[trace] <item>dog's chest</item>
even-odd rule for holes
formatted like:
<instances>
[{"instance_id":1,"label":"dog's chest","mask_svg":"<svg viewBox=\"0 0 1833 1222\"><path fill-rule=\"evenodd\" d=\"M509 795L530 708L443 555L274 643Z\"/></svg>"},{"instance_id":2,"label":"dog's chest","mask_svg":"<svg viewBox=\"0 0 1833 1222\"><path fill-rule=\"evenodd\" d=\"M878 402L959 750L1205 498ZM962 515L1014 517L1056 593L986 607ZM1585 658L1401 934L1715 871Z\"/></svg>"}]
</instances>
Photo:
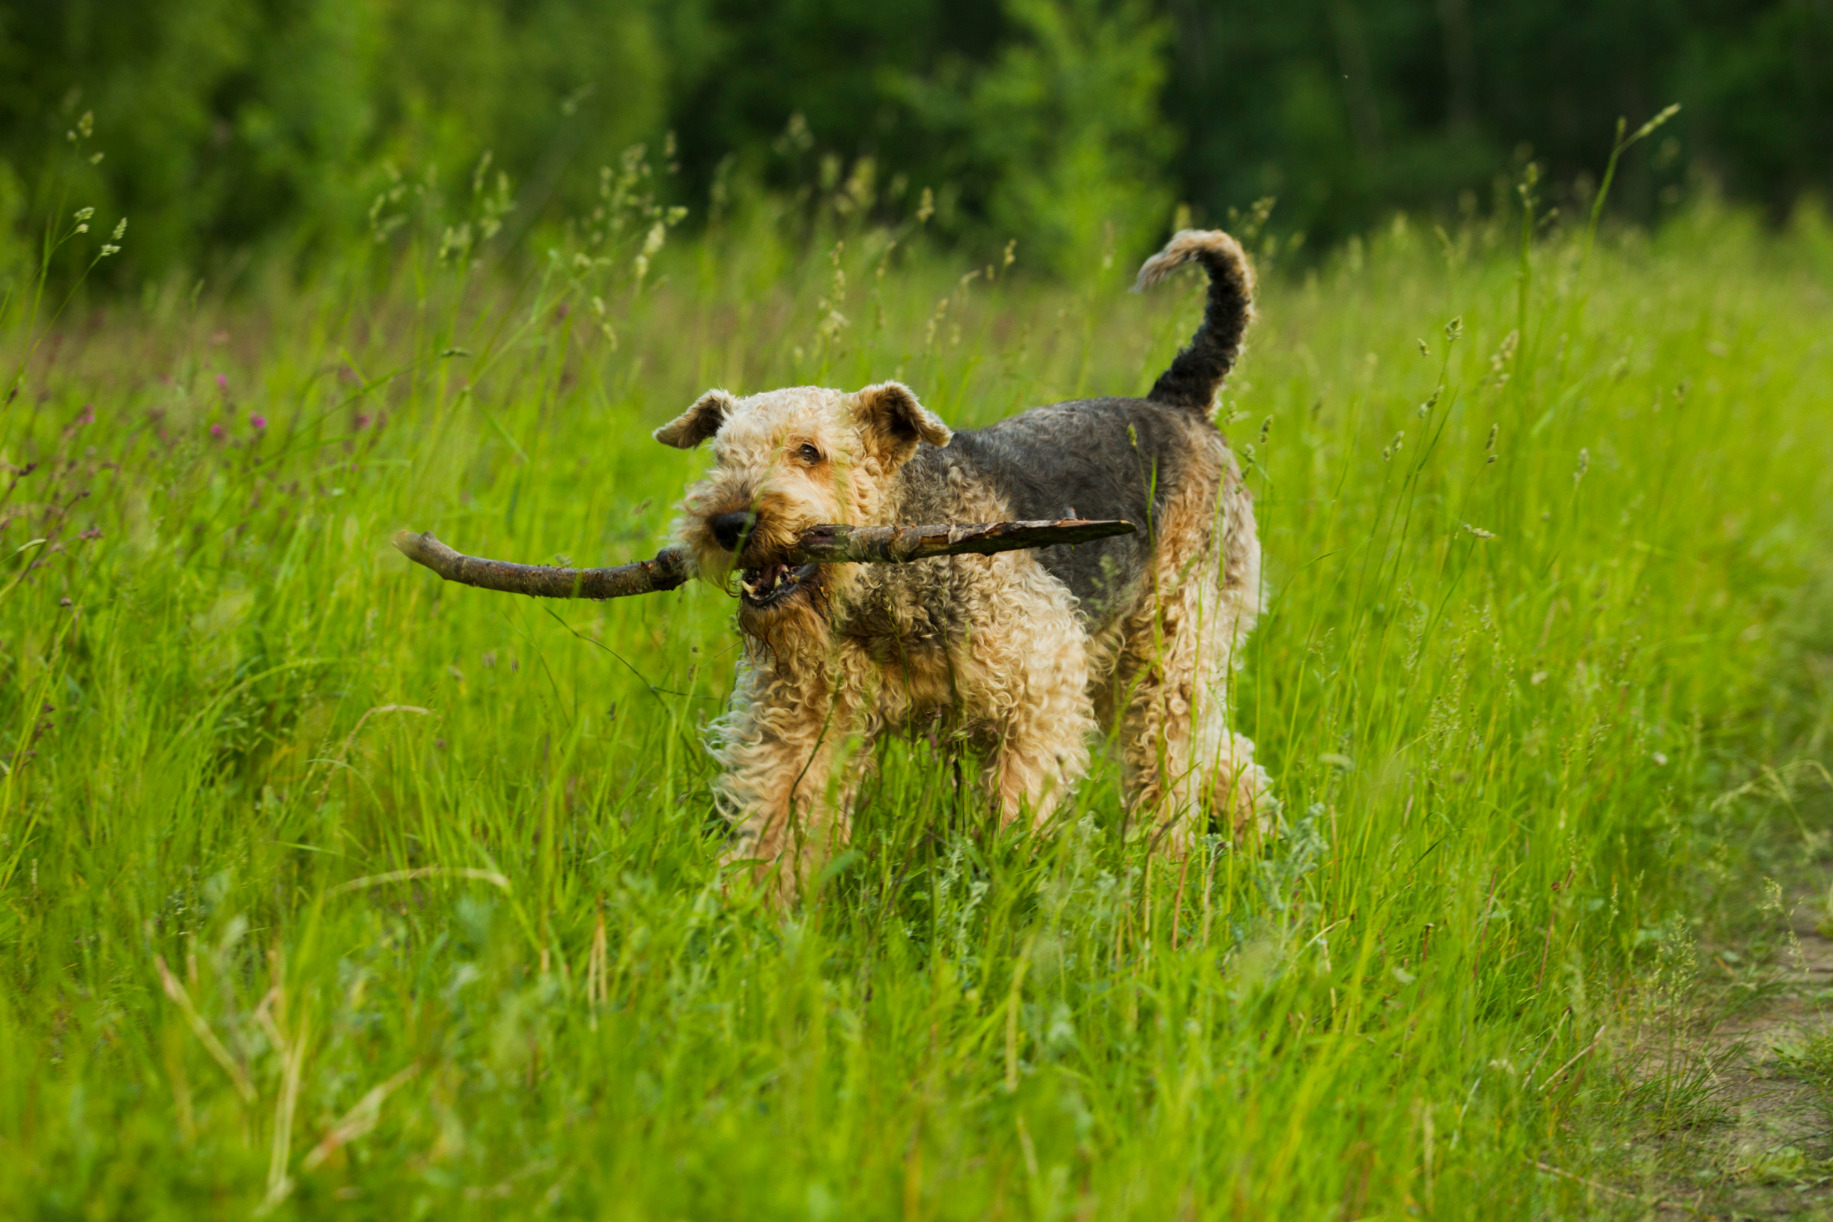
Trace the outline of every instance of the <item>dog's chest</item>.
<instances>
[{"instance_id":1,"label":"dog's chest","mask_svg":"<svg viewBox=\"0 0 1833 1222\"><path fill-rule=\"evenodd\" d=\"M901 650L931 647L940 649L947 632L947 584L942 567L947 562L923 562L902 566L862 566L862 573L836 604L835 628L839 636L859 643L876 657L883 653L894 655Z\"/></svg>"},{"instance_id":2,"label":"dog's chest","mask_svg":"<svg viewBox=\"0 0 1833 1222\"><path fill-rule=\"evenodd\" d=\"M876 673L879 688L892 704L914 708L939 708L953 703L956 693L949 651L940 639L910 640L885 636L851 638L851 642Z\"/></svg>"}]
</instances>

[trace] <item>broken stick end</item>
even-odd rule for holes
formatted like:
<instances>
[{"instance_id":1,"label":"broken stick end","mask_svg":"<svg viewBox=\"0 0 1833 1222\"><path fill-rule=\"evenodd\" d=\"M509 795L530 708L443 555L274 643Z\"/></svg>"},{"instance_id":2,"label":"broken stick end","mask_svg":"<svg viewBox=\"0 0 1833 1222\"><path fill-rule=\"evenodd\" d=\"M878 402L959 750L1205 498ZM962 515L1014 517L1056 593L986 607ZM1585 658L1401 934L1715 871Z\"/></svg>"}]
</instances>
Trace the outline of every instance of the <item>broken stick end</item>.
<instances>
[{"instance_id":1,"label":"broken stick end","mask_svg":"<svg viewBox=\"0 0 1833 1222\"><path fill-rule=\"evenodd\" d=\"M415 532L406 528L396 532L392 539L393 545L410 560L430 569L443 578L452 579L450 569L453 562L461 558L430 532Z\"/></svg>"}]
</instances>

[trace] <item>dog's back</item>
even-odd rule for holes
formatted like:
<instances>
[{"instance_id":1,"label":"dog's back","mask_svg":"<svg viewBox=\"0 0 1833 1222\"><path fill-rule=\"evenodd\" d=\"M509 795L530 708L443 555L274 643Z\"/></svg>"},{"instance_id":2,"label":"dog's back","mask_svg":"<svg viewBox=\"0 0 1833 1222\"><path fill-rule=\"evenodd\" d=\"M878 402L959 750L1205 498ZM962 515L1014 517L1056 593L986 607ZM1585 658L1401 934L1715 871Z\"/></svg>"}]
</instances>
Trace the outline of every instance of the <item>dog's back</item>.
<instances>
[{"instance_id":1,"label":"dog's back","mask_svg":"<svg viewBox=\"0 0 1833 1222\"><path fill-rule=\"evenodd\" d=\"M1047 547L1034 553L1042 566L1075 594L1083 619L1098 627L1125 611L1143 582L1178 493L1193 478L1212 485L1219 479L1239 478L1210 414L1215 395L1239 356L1243 334L1252 318L1254 281L1249 264L1233 237L1214 231L1183 231L1140 270L1139 288L1153 284L1187 261L1202 262L1211 277L1203 325L1143 398L1105 398L1065 402L1037 408L982 429L957 431L948 448L924 447L901 471L903 520L962 520L951 489L971 488L976 496L993 493L1000 516L1010 520L1042 520L1069 517L1126 519L1140 525L1139 533L1071 547Z\"/></svg>"}]
</instances>

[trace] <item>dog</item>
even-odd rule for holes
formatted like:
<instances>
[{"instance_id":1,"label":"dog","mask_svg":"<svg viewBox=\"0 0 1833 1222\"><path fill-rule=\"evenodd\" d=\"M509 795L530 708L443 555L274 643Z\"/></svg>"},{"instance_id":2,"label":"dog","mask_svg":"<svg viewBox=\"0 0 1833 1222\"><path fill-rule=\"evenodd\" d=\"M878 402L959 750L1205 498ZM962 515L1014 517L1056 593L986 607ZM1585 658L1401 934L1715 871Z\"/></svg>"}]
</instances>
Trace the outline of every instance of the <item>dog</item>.
<instances>
[{"instance_id":1,"label":"dog","mask_svg":"<svg viewBox=\"0 0 1833 1222\"><path fill-rule=\"evenodd\" d=\"M1225 232L1182 230L1139 271L1139 289L1194 261L1209 274L1205 314L1195 335L1143 398L1097 398L1038 407L979 430L953 431L896 381L853 392L803 386L743 397L712 389L653 436L683 450L712 441L713 468L688 490L675 530L701 577L727 587L736 570L743 655L729 709L711 725L709 746L723 770L713 789L732 831L727 860L747 863L786 900L849 836L854 795L873 767L872 743L887 734L920 732L976 750L985 791L1003 826L1021 818L1041 827L1090 766L1092 740L1103 731L1116 743L1131 817L1177 852L1187 851L1215 818L1237 840L1259 834L1276 804L1251 742L1228 727L1228 686L1240 646L1261 611L1261 557L1250 493L1211 412L1254 316L1254 271L1238 243ZM1073 517L1129 519L1140 531L1085 544L888 564L786 565L775 560L814 524L968 523Z\"/></svg>"}]
</instances>

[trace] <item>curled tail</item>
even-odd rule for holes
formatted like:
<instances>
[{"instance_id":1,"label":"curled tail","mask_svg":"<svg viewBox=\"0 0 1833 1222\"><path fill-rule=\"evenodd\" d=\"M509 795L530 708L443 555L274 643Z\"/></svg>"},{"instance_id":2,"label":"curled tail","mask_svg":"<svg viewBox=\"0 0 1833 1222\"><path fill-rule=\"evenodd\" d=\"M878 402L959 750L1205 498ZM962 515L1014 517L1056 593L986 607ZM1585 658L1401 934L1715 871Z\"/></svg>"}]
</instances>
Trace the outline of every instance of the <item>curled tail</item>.
<instances>
[{"instance_id":1,"label":"curled tail","mask_svg":"<svg viewBox=\"0 0 1833 1222\"><path fill-rule=\"evenodd\" d=\"M1141 267L1135 289L1141 290L1160 281L1192 259L1202 263L1210 278L1205 316L1196 334L1155 383L1147 398L1208 413L1220 386L1239 357L1245 330L1254 317L1255 276L1244 251L1233 237L1219 230L1183 230Z\"/></svg>"}]
</instances>

